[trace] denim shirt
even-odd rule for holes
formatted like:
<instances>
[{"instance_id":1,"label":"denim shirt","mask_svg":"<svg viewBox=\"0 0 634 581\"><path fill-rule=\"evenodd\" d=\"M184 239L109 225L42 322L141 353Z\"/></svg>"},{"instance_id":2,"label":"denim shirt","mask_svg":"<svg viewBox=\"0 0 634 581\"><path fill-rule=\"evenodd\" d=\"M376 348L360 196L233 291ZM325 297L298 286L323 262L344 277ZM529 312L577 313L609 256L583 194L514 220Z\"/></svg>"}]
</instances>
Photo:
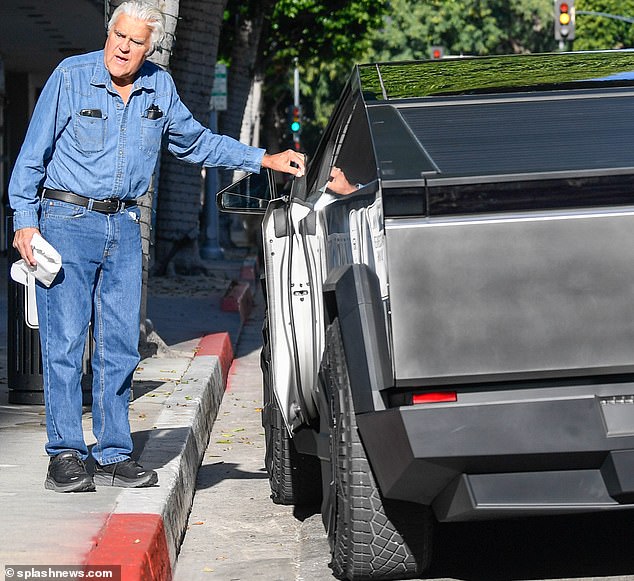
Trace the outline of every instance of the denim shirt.
<instances>
[{"instance_id":1,"label":"denim shirt","mask_svg":"<svg viewBox=\"0 0 634 581\"><path fill-rule=\"evenodd\" d=\"M264 150L243 144L229 137L215 134L195 120L178 95L171 75L147 60L140 69L126 105L113 87L102 50L66 59L58 65L41 92L9 183L9 199L14 212L14 229L37 227L40 203L38 192L40 188L63 190L96 199L118 198L133 199L146 193L163 141L175 157L190 163L259 172Z\"/></svg>"}]
</instances>

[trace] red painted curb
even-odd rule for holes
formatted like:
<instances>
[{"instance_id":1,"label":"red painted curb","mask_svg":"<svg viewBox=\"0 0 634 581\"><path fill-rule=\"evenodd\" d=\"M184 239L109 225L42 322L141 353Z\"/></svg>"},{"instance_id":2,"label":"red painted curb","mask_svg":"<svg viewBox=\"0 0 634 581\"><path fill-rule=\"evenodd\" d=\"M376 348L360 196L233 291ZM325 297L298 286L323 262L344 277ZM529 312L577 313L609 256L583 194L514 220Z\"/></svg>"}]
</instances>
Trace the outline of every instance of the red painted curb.
<instances>
[{"instance_id":1,"label":"red painted curb","mask_svg":"<svg viewBox=\"0 0 634 581\"><path fill-rule=\"evenodd\" d=\"M249 283L245 282L239 282L233 281L222 299L221 308L222 311L239 312L243 322L247 320L253 306L253 299Z\"/></svg>"},{"instance_id":2,"label":"red painted curb","mask_svg":"<svg viewBox=\"0 0 634 581\"><path fill-rule=\"evenodd\" d=\"M111 514L101 530L93 548L89 553L84 564L86 567L121 565L121 581L169 581L173 578L166 535L162 517L157 514Z\"/></svg>"},{"instance_id":3,"label":"red painted curb","mask_svg":"<svg viewBox=\"0 0 634 581\"><path fill-rule=\"evenodd\" d=\"M226 332L219 332L221 333L210 334L203 337L199 343L195 355L197 356L206 355L217 356L219 359L223 378L226 384L228 375L234 356L229 334Z\"/></svg>"},{"instance_id":4,"label":"red painted curb","mask_svg":"<svg viewBox=\"0 0 634 581\"><path fill-rule=\"evenodd\" d=\"M83 564L86 569L97 566L121 566L120 581L171 581L173 574L165 528L161 514L121 514L113 513L107 518ZM212 355L218 357L224 382L226 387L228 376L234 356L229 333L221 332L204 336L199 342L194 356Z\"/></svg>"}]
</instances>

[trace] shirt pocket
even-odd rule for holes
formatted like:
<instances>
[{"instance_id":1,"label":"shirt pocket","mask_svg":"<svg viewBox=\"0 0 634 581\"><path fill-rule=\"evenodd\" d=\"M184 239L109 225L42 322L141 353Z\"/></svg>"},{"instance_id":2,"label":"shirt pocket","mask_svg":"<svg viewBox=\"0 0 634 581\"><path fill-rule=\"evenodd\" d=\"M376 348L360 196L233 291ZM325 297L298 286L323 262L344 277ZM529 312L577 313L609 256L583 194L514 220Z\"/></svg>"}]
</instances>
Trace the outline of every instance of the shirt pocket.
<instances>
[{"instance_id":1,"label":"shirt pocket","mask_svg":"<svg viewBox=\"0 0 634 581\"><path fill-rule=\"evenodd\" d=\"M102 151L104 148L106 128L106 119L104 118L82 115L78 113L75 115L74 126L75 138L78 144L79 149L85 153L94 153Z\"/></svg>"},{"instance_id":2,"label":"shirt pocket","mask_svg":"<svg viewBox=\"0 0 634 581\"><path fill-rule=\"evenodd\" d=\"M162 117L158 119L150 119L146 117L141 117L141 129L140 146L143 152L149 157L157 154L161 146L164 122L164 118Z\"/></svg>"}]
</instances>

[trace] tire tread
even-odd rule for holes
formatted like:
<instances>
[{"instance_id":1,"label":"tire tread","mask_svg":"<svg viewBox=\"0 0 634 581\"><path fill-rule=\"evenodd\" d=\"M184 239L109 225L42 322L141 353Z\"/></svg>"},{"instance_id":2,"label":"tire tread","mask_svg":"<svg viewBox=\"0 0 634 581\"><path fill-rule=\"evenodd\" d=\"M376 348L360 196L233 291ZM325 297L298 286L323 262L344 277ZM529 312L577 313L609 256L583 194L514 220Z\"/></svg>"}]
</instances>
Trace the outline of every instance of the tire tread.
<instances>
[{"instance_id":1,"label":"tire tread","mask_svg":"<svg viewBox=\"0 0 634 581\"><path fill-rule=\"evenodd\" d=\"M330 538L332 557L330 565L336 578L352 581L403 579L418 576L430 565L433 517L428 506L384 499L375 480L358 432L339 323L336 319L326 330L326 349L322 370L330 394L333 417L331 440L334 480L336 488L336 527Z\"/></svg>"}]
</instances>

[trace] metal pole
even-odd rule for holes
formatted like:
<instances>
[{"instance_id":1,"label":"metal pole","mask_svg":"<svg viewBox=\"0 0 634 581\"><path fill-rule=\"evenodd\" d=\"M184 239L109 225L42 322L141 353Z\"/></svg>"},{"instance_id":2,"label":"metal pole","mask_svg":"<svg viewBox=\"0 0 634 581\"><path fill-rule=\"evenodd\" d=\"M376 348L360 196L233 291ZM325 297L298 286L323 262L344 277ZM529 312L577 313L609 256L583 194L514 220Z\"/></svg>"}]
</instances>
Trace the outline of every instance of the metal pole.
<instances>
[{"instance_id":1,"label":"metal pole","mask_svg":"<svg viewBox=\"0 0 634 581\"><path fill-rule=\"evenodd\" d=\"M298 60L299 59L295 58L294 77L293 76L294 83L294 94L293 105L294 109L299 110L299 120L301 124L300 92L299 81L299 75ZM300 136L298 131L293 133L294 148L298 151L300 150Z\"/></svg>"},{"instance_id":2,"label":"metal pole","mask_svg":"<svg viewBox=\"0 0 634 581\"><path fill-rule=\"evenodd\" d=\"M205 216L205 241L201 248L201 258L206 259L217 260L224 259L224 253L219 244L219 236L218 238L219 224L218 211L216 203L216 195L218 188L218 170L214 167L206 167L205 192L204 208ZM212 107L209 116L209 127L215 134L217 131L217 111Z\"/></svg>"},{"instance_id":3,"label":"metal pole","mask_svg":"<svg viewBox=\"0 0 634 581\"><path fill-rule=\"evenodd\" d=\"M295 62L294 75L294 106L298 108L300 104L299 89L299 71L297 63L297 58Z\"/></svg>"}]
</instances>

